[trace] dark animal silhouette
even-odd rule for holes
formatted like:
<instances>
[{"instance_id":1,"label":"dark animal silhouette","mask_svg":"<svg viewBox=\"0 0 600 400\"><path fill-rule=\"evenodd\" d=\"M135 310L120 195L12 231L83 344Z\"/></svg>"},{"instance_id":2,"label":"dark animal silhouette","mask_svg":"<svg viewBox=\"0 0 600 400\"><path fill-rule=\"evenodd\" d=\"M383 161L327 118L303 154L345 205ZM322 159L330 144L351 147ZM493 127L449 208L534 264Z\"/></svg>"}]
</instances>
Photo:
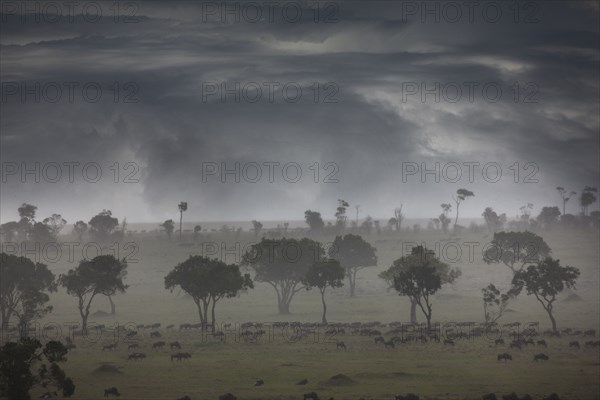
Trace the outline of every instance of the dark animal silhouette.
<instances>
[{"instance_id":1,"label":"dark animal silhouette","mask_svg":"<svg viewBox=\"0 0 600 400\"><path fill-rule=\"evenodd\" d=\"M449 339L445 339L443 343L445 347L447 345L451 346L455 346L455 342L454 341Z\"/></svg>"},{"instance_id":2,"label":"dark animal silhouette","mask_svg":"<svg viewBox=\"0 0 600 400\"><path fill-rule=\"evenodd\" d=\"M191 399L190 397L186 395L187 396L184 396L176 400L191 400Z\"/></svg>"},{"instance_id":3,"label":"dark animal silhouette","mask_svg":"<svg viewBox=\"0 0 600 400\"><path fill-rule=\"evenodd\" d=\"M154 331L150 333L150 337L153 338L159 338L163 336L158 331Z\"/></svg>"},{"instance_id":4,"label":"dark animal silhouette","mask_svg":"<svg viewBox=\"0 0 600 400\"><path fill-rule=\"evenodd\" d=\"M345 343L343 342L336 342L336 349L341 349L345 350L347 349Z\"/></svg>"},{"instance_id":5,"label":"dark animal silhouette","mask_svg":"<svg viewBox=\"0 0 600 400\"><path fill-rule=\"evenodd\" d=\"M300 380L300 381L295 384L297 385L304 385L308 384L308 379L304 379Z\"/></svg>"},{"instance_id":6,"label":"dark animal silhouette","mask_svg":"<svg viewBox=\"0 0 600 400\"><path fill-rule=\"evenodd\" d=\"M497 398L495 394L493 393L489 393L482 396L482 400L497 400Z\"/></svg>"},{"instance_id":7,"label":"dark animal silhouette","mask_svg":"<svg viewBox=\"0 0 600 400\"><path fill-rule=\"evenodd\" d=\"M397 394L395 396L395 400L419 400L419 396L412 393L409 393L405 395Z\"/></svg>"},{"instance_id":8,"label":"dark animal silhouette","mask_svg":"<svg viewBox=\"0 0 600 400\"><path fill-rule=\"evenodd\" d=\"M502 360L506 361L511 360L512 362L512 356L508 353L502 353L497 355L497 361L502 361Z\"/></svg>"},{"instance_id":9,"label":"dark animal silhouette","mask_svg":"<svg viewBox=\"0 0 600 400\"><path fill-rule=\"evenodd\" d=\"M504 345L505 343L503 339L496 339L495 342L496 347L498 345Z\"/></svg>"},{"instance_id":10,"label":"dark animal silhouette","mask_svg":"<svg viewBox=\"0 0 600 400\"><path fill-rule=\"evenodd\" d=\"M132 350L137 349L139 348L139 344L135 343L133 344L128 345L128 350Z\"/></svg>"},{"instance_id":11,"label":"dark animal silhouette","mask_svg":"<svg viewBox=\"0 0 600 400\"><path fill-rule=\"evenodd\" d=\"M161 349L167 344L163 341L157 341L159 342L155 342L152 347L154 350Z\"/></svg>"},{"instance_id":12,"label":"dark animal silhouette","mask_svg":"<svg viewBox=\"0 0 600 400\"><path fill-rule=\"evenodd\" d=\"M580 349L580 345L579 341L571 341L569 344L570 349L572 347L579 349Z\"/></svg>"},{"instance_id":13,"label":"dark animal silhouette","mask_svg":"<svg viewBox=\"0 0 600 400\"><path fill-rule=\"evenodd\" d=\"M133 353L129 355L128 356L128 360L132 360L136 361L138 360L145 359L146 358L146 354L142 353Z\"/></svg>"},{"instance_id":14,"label":"dark animal silhouette","mask_svg":"<svg viewBox=\"0 0 600 400\"><path fill-rule=\"evenodd\" d=\"M112 344L104 345L102 349L102 351L108 350L112 350L116 349L117 345L118 344L114 343Z\"/></svg>"},{"instance_id":15,"label":"dark animal silhouette","mask_svg":"<svg viewBox=\"0 0 600 400\"><path fill-rule=\"evenodd\" d=\"M551 394L543 398L543 400L560 400L559 396L555 393L551 393Z\"/></svg>"},{"instance_id":16,"label":"dark animal silhouette","mask_svg":"<svg viewBox=\"0 0 600 400\"><path fill-rule=\"evenodd\" d=\"M539 360L545 361L549 360L549 358L546 354L542 353L541 353L534 355L534 361L541 361Z\"/></svg>"},{"instance_id":17,"label":"dark animal silhouette","mask_svg":"<svg viewBox=\"0 0 600 400\"><path fill-rule=\"evenodd\" d=\"M542 347L547 348L547 344L545 340L539 340L538 342L537 340L537 345L540 346L544 346Z\"/></svg>"},{"instance_id":18,"label":"dark animal silhouette","mask_svg":"<svg viewBox=\"0 0 600 400\"><path fill-rule=\"evenodd\" d=\"M307 392L309 393L304 393L303 398L303 400L320 400L317 393L315 392Z\"/></svg>"},{"instance_id":19,"label":"dark animal silhouette","mask_svg":"<svg viewBox=\"0 0 600 400\"><path fill-rule=\"evenodd\" d=\"M391 340L389 341L384 342L385 349L386 348L395 348L395 345L393 341Z\"/></svg>"},{"instance_id":20,"label":"dark animal silhouette","mask_svg":"<svg viewBox=\"0 0 600 400\"><path fill-rule=\"evenodd\" d=\"M171 350L175 349L179 349L180 351L181 347L181 344L177 341L173 342L170 343L170 348Z\"/></svg>"},{"instance_id":21,"label":"dark animal silhouette","mask_svg":"<svg viewBox=\"0 0 600 400\"><path fill-rule=\"evenodd\" d=\"M515 392L512 392L512 393L505 395L502 396L502 399L505 400L519 400L519 399Z\"/></svg>"},{"instance_id":22,"label":"dark animal silhouette","mask_svg":"<svg viewBox=\"0 0 600 400\"><path fill-rule=\"evenodd\" d=\"M255 386L260 386L264 385L264 381L261 379L257 379L254 385Z\"/></svg>"},{"instance_id":23,"label":"dark animal silhouette","mask_svg":"<svg viewBox=\"0 0 600 400\"><path fill-rule=\"evenodd\" d=\"M111 388L104 389L104 397L114 396L116 397L120 397L120 394L117 388L115 387L109 387Z\"/></svg>"},{"instance_id":24,"label":"dark animal silhouette","mask_svg":"<svg viewBox=\"0 0 600 400\"><path fill-rule=\"evenodd\" d=\"M237 400L237 397L230 393L225 393L227 394L221 395L219 396L219 400Z\"/></svg>"}]
</instances>

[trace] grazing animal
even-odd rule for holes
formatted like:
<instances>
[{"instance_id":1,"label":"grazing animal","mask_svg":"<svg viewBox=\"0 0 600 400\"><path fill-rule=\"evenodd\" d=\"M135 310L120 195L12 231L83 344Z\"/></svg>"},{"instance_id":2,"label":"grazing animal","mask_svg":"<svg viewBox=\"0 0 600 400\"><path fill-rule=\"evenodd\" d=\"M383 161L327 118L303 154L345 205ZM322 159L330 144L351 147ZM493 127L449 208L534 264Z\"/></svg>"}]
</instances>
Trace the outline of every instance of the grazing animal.
<instances>
[{"instance_id":1,"label":"grazing animal","mask_svg":"<svg viewBox=\"0 0 600 400\"><path fill-rule=\"evenodd\" d=\"M514 342L511 342L510 347L511 348L521 349L522 347L521 348L521 343L516 341L512 341Z\"/></svg>"},{"instance_id":2,"label":"grazing animal","mask_svg":"<svg viewBox=\"0 0 600 400\"><path fill-rule=\"evenodd\" d=\"M496 347L498 345L504 345L505 343L503 339L496 339L495 342Z\"/></svg>"},{"instance_id":3,"label":"grazing animal","mask_svg":"<svg viewBox=\"0 0 600 400\"><path fill-rule=\"evenodd\" d=\"M340 349L347 350L346 346L344 342L336 342L336 349Z\"/></svg>"},{"instance_id":4,"label":"grazing animal","mask_svg":"<svg viewBox=\"0 0 600 400\"><path fill-rule=\"evenodd\" d=\"M138 332L136 331L129 331L128 333L127 331L126 338L131 338L137 335Z\"/></svg>"},{"instance_id":5,"label":"grazing animal","mask_svg":"<svg viewBox=\"0 0 600 400\"><path fill-rule=\"evenodd\" d=\"M181 349L181 344L177 341L173 342L170 343L170 348L171 350L176 349Z\"/></svg>"},{"instance_id":6,"label":"grazing animal","mask_svg":"<svg viewBox=\"0 0 600 400\"><path fill-rule=\"evenodd\" d=\"M172 329L174 328L174 324L171 324L166 327L167 330Z\"/></svg>"},{"instance_id":7,"label":"grazing animal","mask_svg":"<svg viewBox=\"0 0 600 400\"><path fill-rule=\"evenodd\" d=\"M153 347L154 350L161 349L167 344L163 341L157 341L159 342L155 342L152 347Z\"/></svg>"},{"instance_id":8,"label":"grazing animal","mask_svg":"<svg viewBox=\"0 0 600 400\"><path fill-rule=\"evenodd\" d=\"M308 384L308 379L304 379L300 380L300 381L295 384L297 385L304 385Z\"/></svg>"},{"instance_id":9,"label":"grazing animal","mask_svg":"<svg viewBox=\"0 0 600 400\"><path fill-rule=\"evenodd\" d=\"M497 398L495 394L493 393L489 393L482 396L482 400L497 400Z\"/></svg>"},{"instance_id":10,"label":"grazing animal","mask_svg":"<svg viewBox=\"0 0 600 400\"><path fill-rule=\"evenodd\" d=\"M449 339L445 339L443 343L445 347L447 345L451 346L455 346L455 342L454 341Z\"/></svg>"},{"instance_id":11,"label":"grazing animal","mask_svg":"<svg viewBox=\"0 0 600 400\"><path fill-rule=\"evenodd\" d=\"M580 345L579 341L571 341L569 344L570 349L572 347L576 347L574 348L580 349Z\"/></svg>"},{"instance_id":12,"label":"grazing animal","mask_svg":"<svg viewBox=\"0 0 600 400\"><path fill-rule=\"evenodd\" d=\"M307 392L309 393L304 393L303 398L303 400L320 400L317 393L315 392Z\"/></svg>"},{"instance_id":13,"label":"grazing animal","mask_svg":"<svg viewBox=\"0 0 600 400\"><path fill-rule=\"evenodd\" d=\"M533 398L528 394L523 395L522 398L521 396L519 400L533 400Z\"/></svg>"},{"instance_id":14,"label":"grazing animal","mask_svg":"<svg viewBox=\"0 0 600 400\"><path fill-rule=\"evenodd\" d=\"M114 396L116 397L120 397L120 394L117 388L115 387L109 387L111 388L104 389L104 397Z\"/></svg>"},{"instance_id":15,"label":"grazing animal","mask_svg":"<svg viewBox=\"0 0 600 400\"><path fill-rule=\"evenodd\" d=\"M560 400L559 396L555 393L551 393L550 395L543 398L543 400Z\"/></svg>"},{"instance_id":16,"label":"grazing animal","mask_svg":"<svg viewBox=\"0 0 600 400\"><path fill-rule=\"evenodd\" d=\"M102 351L108 350L112 350L116 349L117 345L118 344L114 343L112 344L104 345L102 349Z\"/></svg>"},{"instance_id":17,"label":"grazing animal","mask_svg":"<svg viewBox=\"0 0 600 400\"><path fill-rule=\"evenodd\" d=\"M596 331L592 329L588 330L587 330L583 332L584 337L585 336L589 336L594 337L596 336Z\"/></svg>"},{"instance_id":18,"label":"grazing animal","mask_svg":"<svg viewBox=\"0 0 600 400\"><path fill-rule=\"evenodd\" d=\"M395 348L395 346L394 342L391 340L384 342L384 347L387 348Z\"/></svg>"},{"instance_id":19,"label":"grazing animal","mask_svg":"<svg viewBox=\"0 0 600 400\"><path fill-rule=\"evenodd\" d=\"M154 331L150 333L150 337L153 338L159 338L163 336L158 331Z\"/></svg>"},{"instance_id":20,"label":"grazing animal","mask_svg":"<svg viewBox=\"0 0 600 400\"><path fill-rule=\"evenodd\" d=\"M512 393L505 395L502 396L502 399L505 400L519 400L519 399L515 392L512 392Z\"/></svg>"},{"instance_id":21,"label":"grazing animal","mask_svg":"<svg viewBox=\"0 0 600 400\"><path fill-rule=\"evenodd\" d=\"M255 386L260 386L264 385L264 381L261 379L257 379L254 385Z\"/></svg>"},{"instance_id":22,"label":"grazing animal","mask_svg":"<svg viewBox=\"0 0 600 400\"><path fill-rule=\"evenodd\" d=\"M139 348L139 344L135 343L133 344L128 345L128 350L132 350L137 349Z\"/></svg>"},{"instance_id":23,"label":"grazing animal","mask_svg":"<svg viewBox=\"0 0 600 400\"><path fill-rule=\"evenodd\" d=\"M399 394L395 395L395 400L419 400L419 396L416 395L412 393L407 393L409 394L403 395Z\"/></svg>"},{"instance_id":24,"label":"grazing animal","mask_svg":"<svg viewBox=\"0 0 600 400\"><path fill-rule=\"evenodd\" d=\"M142 353L133 353L129 355L128 356L128 360L132 360L136 361L138 360L145 359L146 358L146 354Z\"/></svg>"},{"instance_id":25,"label":"grazing animal","mask_svg":"<svg viewBox=\"0 0 600 400\"><path fill-rule=\"evenodd\" d=\"M179 361L191 358L191 354L189 353L177 353L171 355L171 361L177 360L178 361Z\"/></svg>"},{"instance_id":26,"label":"grazing animal","mask_svg":"<svg viewBox=\"0 0 600 400\"><path fill-rule=\"evenodd\" d=\"M381 343L383 344L385 343L385 339L381 336L379 336L375 338L374 341L375 344Z\"/></svg>"},{"instance_id":27,"label":"grazing animal","mask_svg":"<svg viewBox=\"0 0 600 400\"><path fill-rule=\"evenodd\" d=\"M227 394L221 395L219 396L219 400L237 400L237 397L230 393L225 393Z\"/></svg>"},{"instance_id":28,"label":"grazing animal","mask_svg":"<svg viewBox=\"0 0 600 400\"><path fill-rule=\"evenodd\" d=\"M502 360L506 361L511 360L512 362L512 356L508 353L502 353L497 355L497 361L502 361Z\"/></svg>"},{"instance_id":29,"label":"grazing animal","mask_svg":"<svg viewBox=\"0 0 600 400\"><path fill-rule=\"evenodd\" d=\"M538 342L537 340L537 345L540 346L544 346L542 347L547 348L547 344L545 340L539 340Z\"/></svg>"},{"instance_id":30,"label":"grazing animal","mask_svg":"<svg viewBox=\"0 0 600 400\"><path fill-rule=\"evenodd\" d=\"M541 360L545 361L549 360L549 358L546 354L542 353L540 353L535 355L534 356L534 361L536 361L536 362Z\"/></svg>"},{"instance_id":31,"label":"grazing animal","mask_svg":"<svg viewBox=\"0 0 600 400\"><path fill-rule=\"evenodd\" d=\"M176 400L191 400L191 399L190 397L186 395L187 396L184 396Z\"/></svg>"}]
</instances>

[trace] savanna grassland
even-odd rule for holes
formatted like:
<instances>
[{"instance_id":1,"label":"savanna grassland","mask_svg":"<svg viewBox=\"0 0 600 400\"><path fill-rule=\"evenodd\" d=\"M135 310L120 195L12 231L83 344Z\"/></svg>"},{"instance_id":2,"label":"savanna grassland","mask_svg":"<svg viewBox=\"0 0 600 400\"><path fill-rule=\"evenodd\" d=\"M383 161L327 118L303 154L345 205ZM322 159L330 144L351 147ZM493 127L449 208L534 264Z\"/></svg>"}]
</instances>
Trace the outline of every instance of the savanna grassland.
<instances>
[{"instance_id":1,"label":"savanna grassland","mask_svg":"<svg viewBox=\"0 0 600 400\"><path fill-rule=\"evenodd\" d=\"M117 308L117 315L92 314L89 322L106 325L107 329L99 337L93 329L88 339L78 338L63 367L77 385L75 399L102 398L104 388L117 386L123 399L174 399L187 395L194 399L214 399L226 392L234 393L239 399L302 399L302 393L316 391L322 399L392 399L395 393L414 392L425 398L456 399L478 399L487 392L529 394L536 399L553 392L566 399L600 399L600 353L598 348L585 348L583 344L588 338L567 335L560 338L539 336L548 342L548 348L543 350L551 358L545 362L533 362L533 356L541 350L530 346L520 350L496 347L493 339L483 337L460 340L453 347L434 342L400 344L392 349L374 343L373 338L351 333L325 334L326 328L318 327L302 340L287 339L280 328L269 324L275 322L321 322L321 298L316 290L300 291L292 301L290 315L278 315L275 291L268 284L255 282L255 288L234 298L221 300L217 305L217 324L230 323L233 330L221 341L195 330L178 331L179 323L199 323L196 306L191 299L178 290L171 292L164 288L164 276L177 264L193 254L203 254L202 242L227 243L229 247L258 240L250 233L243 232L237 240L234 234L206 233L194 244L188 232L181 245L175 238L170 242L158 232L131 234L124 240L135 243L139 251L130 257L126 282L129 286L127 293L113 297ZM482 261L482 246L491 241L492 235L485 233L468 233L458 236L423 230L419 232L383 233L364 237L377 248L378 266L359 271L356 297L350 299L347 286L327 292L328 323L375 322L409 322L410 301L397 295L378 275L406 252L406 243L425 243L430 249L452 241L463 250L459 256L449 248L445 261L463 273L454 284L445 286L435 296L433 302L433 322L443 324L454 322L483 322L482 288L491 283L502 288L510 286L511 272L504 264L488 265ZM564 231L539 232L562 264L580 268L576 291L564 291L554 307L559 329L587 330L599 328L600 262L597 231ZM522 293L509 307L499 324L514 322L539 322L540 334L551 326L548 316L536 300ZM80 322L75 299L60 289L52 297L53 312L39 322L58 324L66 336L66 324ZM120 332L116 351L102 351L102 346L114 342L114 325L130 327L161 322L161 339L148 337L152 329L139 329L138 339L126 339ZM245 322L263 322L268 334L253 341L244 341L234 327ZM171 362L168 342L179 341L183 351L193 354L190 360ZM128 344L137 342L148 358L138 361L128 361ZM77 265L64 258L48 265L56 275ZM108 300L100 295L93 303L92 312L111 310ZM513 362L498 362L495 355L505 351L512 353ZM228 253L225 262L239 262L241 250ZM154 351L151 345L159 339L167 342L166 348ZM507 327L501 334L508 345L511 332ZM581 349L569 348L569 341L581 341ZM348 350L336 349L336 341L344 341ZM385 338L391 327L379 326ZM264 379L265 385L254 387L256 379ZM475 249L472 260L465 242ZM322 242L330 242L334 237L317 237ZM295 384L303 378L309 383L301 387ZM419 310L419 322L425 321Z\"/></svg>"}]
</instances>

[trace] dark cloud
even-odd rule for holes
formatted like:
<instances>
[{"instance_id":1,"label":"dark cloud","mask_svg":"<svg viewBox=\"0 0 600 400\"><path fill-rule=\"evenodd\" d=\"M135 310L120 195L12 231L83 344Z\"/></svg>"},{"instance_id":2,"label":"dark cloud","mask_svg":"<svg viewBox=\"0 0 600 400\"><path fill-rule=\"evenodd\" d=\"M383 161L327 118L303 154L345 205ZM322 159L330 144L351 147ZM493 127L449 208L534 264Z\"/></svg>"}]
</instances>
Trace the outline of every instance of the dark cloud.
<instances>
[{"instance_id":1,"label":"dark cloud","mask_svg":"<svg viewBox=\"0 0 600 400\"><path fill-rule=\"evenodd\" d=\"M2 222L14 218L16 206L25 200L39 205L42 215L61 211L71 222L107 208L134 221L152 221L171 217L181 199L190 202L189 218L201 220L301 219L306 208L321 210L326 217L332 217L338 197L362 206L363 213L385 218L401 202L409 216L432 217L460 186L477 192L464 215L478 216L486 205L513 216L523 203L558 204L557 184L574 190L597 184L599 143L598 10L593 3L540 2L536 23L514 23L510 14L497 23L488 23L475 13L475 23L422 22L418 16L403 15L402 2L351 2L332 8L338 23L314 22L314 8L302 1L302 20L291 24L275 13L275 21L222 23L195 2L139 2L138 23L115 22L107 13L93 25L79 16L72 22L65 18L56 23L38 22L29 14L24 25L20 16L3 16L0 43L3 90L0 150L3 163L98 162L104 175L96 184L82 180L23 184L12 175L2 185ZM494 184L483 179L479 168L472 184L465 178L458 183L434 182L430 175L425 184L415 175L402 182L402 166L407 162L447 165L453 162L496 162L502 166L503 178ZM203 183L202 172L208 162L233 168L236 162L249 173L253 162L262 166L263 178L258 182L224 182L212 175ZM457 103L403 95L409 84L460 85L464 96ZM63 88L63 97L56 104L8 94L10 82L51 89L55 82ZM223 103L218 95L202 96L215 83L247 90L238 102L229 94ZM293 162L301 166L303 177L295 184L281 177L281 167ZM95 104L83 99L80 87L97 82L103 95ZM504 95L496 103L485 99L480 89L487 83L498 83ZM527 162L536 163L538 183L522 184ZM73 102L68 102L65 82L79 82ZM267 180L268 162L279 162L273 184ZM465 82L477 82L474 101L468 101ZM272 102L268 100L268 83L278 82ZM304 96L295 103L290 100L298 84ZM256 96L256 85L263 95L256 103L243 98ZM130 172L140 183L122 183ZM519 183L513 182L515 162L520 170ZM319 163L319 183L314 183L315 163ZM332 171L338 182L322 182ZM519 101L515 101L515 82L519 83ZM286 83L289 87L287 99L281 91ZM315 102L315 82L319 82L318 98ZM120 171L115 184L115 161ZM123 102L127 95L138 102ZM523 102L528 95L537 102Z\"/></svg>"}]
</instances>

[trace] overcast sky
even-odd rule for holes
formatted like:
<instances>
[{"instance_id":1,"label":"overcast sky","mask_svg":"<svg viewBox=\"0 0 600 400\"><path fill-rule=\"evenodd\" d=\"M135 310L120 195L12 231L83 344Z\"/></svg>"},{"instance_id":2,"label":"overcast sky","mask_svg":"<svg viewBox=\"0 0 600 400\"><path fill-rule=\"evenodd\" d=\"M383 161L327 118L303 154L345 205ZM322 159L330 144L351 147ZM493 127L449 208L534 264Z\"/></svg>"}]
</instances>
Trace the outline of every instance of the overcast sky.
<instances>
[{"instance_id":1,"label":"overcast sky","mask_svg":"<svg viewBox=\"0 0 600 400\"><path fill-rule=\"evenodd\" d=\"M370 1L321 2L318 14L313 1L243 6L244 2L149 2L121 3L116 20L112 1L54 9L32 1L26 10L23 3L3 2L1 26L1 134L2 188L0 192L1 222L17 219L16 209L23 201L38 205L40 218L59 212L70 222L89 219L104 208L131 222L157 221L177 217L177 203L188 201L187 220L297 220L309 209L320 211L325 218L333 218L338 197L361 207L361 217L389 218L401 203L407 217L430 218L440 214L440 203L451 202L456 189L467 188L476 194L460 208L464 216L479 217L486 206L515 217L520 206L533 202L536 215L543 205L560 205L556 185L579 192L586 185L599 186L599 11L597 2L567 1L522 2L516 11L512 2L472 2L475 6L441 7L444 2ZM433 169L439 163L440 181L432 174L421 177L422 167ZM232 171L239 162L239 183L233 173L221 177L223 166ZM35 170L39 162L39 184L34 173L22 175L23 169ZM576 200L567 204L568 212L580 212ZM38 5L40 15L25 14ZM457 164L463 177L456 180Z\"/></svg>"}]
</instances>

